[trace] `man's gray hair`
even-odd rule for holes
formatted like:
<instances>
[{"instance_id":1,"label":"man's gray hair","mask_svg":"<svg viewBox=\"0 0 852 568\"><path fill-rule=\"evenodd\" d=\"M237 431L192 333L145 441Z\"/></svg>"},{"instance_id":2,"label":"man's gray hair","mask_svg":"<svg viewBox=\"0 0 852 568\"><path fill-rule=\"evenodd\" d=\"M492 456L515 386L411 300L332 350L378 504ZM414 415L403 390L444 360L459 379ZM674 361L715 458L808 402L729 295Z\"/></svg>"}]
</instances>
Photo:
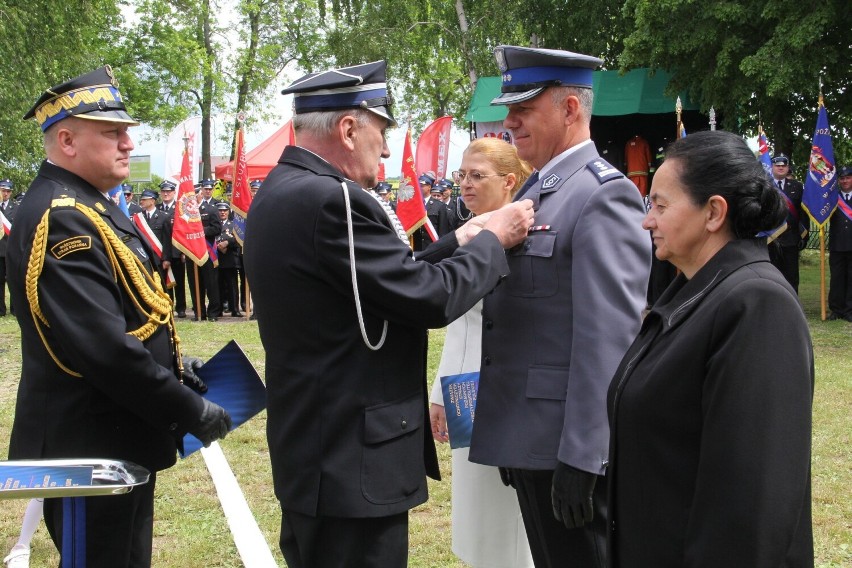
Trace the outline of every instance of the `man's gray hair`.
<instances>
[{"instance_id":1,"label":"man's gray hair","mask_svg":"<svg viewBox=\"0 0 852 568\"><path fill-rule=\"evenodd\" d=\"M566 100L568 96L576 96L579 101L582 116L586 122L590 122L592 114L593 102L593 90L589 88L571 87L552 87L551 92L552 100L554 105L559 106Z\"/></svg>"},{"instance_id":2,"label":"man's gray hair","mask_svg":"<svg viewBox=\"0 0 852 568\"><path fill-rule=\"evenodd\" d=\"M294 129L297 134L301 131L307 131L317 136L324 137L331 134L341 119L346 115L355 117L359 126L365 126L369 124L371 112L366 110L355 108L347 109L332 111L320 111L294 115L293 120L293 125Z\"/></svg>"}]
</instances>

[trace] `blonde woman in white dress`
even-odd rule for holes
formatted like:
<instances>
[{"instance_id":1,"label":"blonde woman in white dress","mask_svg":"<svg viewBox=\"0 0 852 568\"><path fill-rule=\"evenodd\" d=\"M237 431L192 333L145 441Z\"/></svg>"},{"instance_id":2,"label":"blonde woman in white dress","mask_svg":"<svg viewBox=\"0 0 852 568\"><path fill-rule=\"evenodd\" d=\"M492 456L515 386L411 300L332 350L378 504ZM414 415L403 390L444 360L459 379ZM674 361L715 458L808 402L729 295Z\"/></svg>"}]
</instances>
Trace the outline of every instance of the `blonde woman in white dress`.
<instances>
[{"instance_id":1,"label":"blonde woman in white dress","mask_svg":"<svg viewBox=\"0 0 852 568\"><path fill-rule=\"evenodd\" d=\"M497 468L468 462L468 447L452 449L452 552L464 562L476 568L533 568L533 563L515 491L502 483ZM519 158L513 145L496 138L481 138L472 142L465 151L457 177L461 190L461 196L467 208L477 216L508 204L531 172L530 166ZM481 355L482 300L474 308L448 326L438 373L432 390L430 414L433 437L437 442L449 442L440 381L440 377L479 371Z\"/></svg>"}]
</instances>

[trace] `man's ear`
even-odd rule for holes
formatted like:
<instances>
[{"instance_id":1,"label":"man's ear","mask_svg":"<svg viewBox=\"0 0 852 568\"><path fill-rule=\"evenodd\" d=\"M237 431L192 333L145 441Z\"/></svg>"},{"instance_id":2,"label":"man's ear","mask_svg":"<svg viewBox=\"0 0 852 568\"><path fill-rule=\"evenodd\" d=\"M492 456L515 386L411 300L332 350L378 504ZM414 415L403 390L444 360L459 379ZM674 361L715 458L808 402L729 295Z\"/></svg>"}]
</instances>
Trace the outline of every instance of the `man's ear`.
<instances>
[{"instance_id":1,"label":"man's ear","mask_svg":"<svg viewBox=\"0 0 852 568\"><path fill-rule=\"evenodd\" d=\"M337 125L337 131L338 139L347 150L354 150L355 146L355 139L357 136L357 127L358 125L357 118L351 115L347 115L340 119Z\"/></svg>"},{"instance_id":2,"label":"man's ear","mask_svg":"<svg viewBox=\"0 0 852 568\"><path fill-rule=\"evenodd\" d=\"M70 128L60 126L60 127L55 134L55 146L58 151L69 157L74 157L77 152L75 145L76 137L76 133Z\"/></svg>"}]
</instances>

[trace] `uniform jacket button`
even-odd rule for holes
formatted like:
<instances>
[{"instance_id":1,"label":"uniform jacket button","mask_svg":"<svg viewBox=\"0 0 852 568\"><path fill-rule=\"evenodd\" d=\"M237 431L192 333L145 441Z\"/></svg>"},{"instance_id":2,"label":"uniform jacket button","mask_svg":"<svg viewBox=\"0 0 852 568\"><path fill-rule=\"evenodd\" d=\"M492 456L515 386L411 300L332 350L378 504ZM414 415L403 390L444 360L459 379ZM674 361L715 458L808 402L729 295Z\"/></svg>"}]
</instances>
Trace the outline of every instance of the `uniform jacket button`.
<instances>
[{"instance_id":1,"label":"uniform jacket button","mask_svg":"<svg viewBox=\"0 0 852 568\"><path fill-rule=\"evenodd\" d=\"M401 421L401 427L403 430L407 429L407 420L403 418Z\"/></svg>"},{"instance_id":2,"label":"uniform jacket button","mask_svg":"<svg viewBox=\"0 0 852 568\"><path fill-rule=\"evenodd\" d=\"M177 428L177 423L171 423L168 428L171 431L175 431Z\"/></svg>"},{"instance_id":3,"label":"uniform jacket button","mask_svg":"<svg viewBox=\"0 0 852 568\"><path fill-rule=\"evenodd\" d=\"M488 330L492 329L494 324L492 320L487 320L483 323L485 323L485 328Z\"/></svg>"},{"instance_id":4,"label":"uniform jacket button","mask_svg":"<svg viewBox=\"0 0 852 568\"><path fill-rule=\"evenodd\" d=\"M486 356L483 358L483 362L486 366L491 364L491 360L490 356Z\"/></svg>"}]
</instances>

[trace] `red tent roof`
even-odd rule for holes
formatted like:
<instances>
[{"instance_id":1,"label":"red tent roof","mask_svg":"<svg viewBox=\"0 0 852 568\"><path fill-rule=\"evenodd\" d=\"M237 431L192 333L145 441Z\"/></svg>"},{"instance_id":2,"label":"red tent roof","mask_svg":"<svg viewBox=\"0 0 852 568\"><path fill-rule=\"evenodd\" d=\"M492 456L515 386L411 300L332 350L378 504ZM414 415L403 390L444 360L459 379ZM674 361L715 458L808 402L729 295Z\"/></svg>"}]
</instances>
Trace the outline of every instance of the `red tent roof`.
<instances>
[{"instance_id":1,"label":"red tent roof","mask_svg":"<svg viewBox=\"0 0 852 568\"><path fill-rule=\"evenodd\" d=\"M286 145L294 145L294 134L292 128L292 121L288 121L283 126L253 149L246 153L246 158L249 180L258 179L263 180L277 163ZM215 166L215 175L217 179L222 179L226 181L233 181L234 161L225 163Z\"/></svg>"}]
</instances>

